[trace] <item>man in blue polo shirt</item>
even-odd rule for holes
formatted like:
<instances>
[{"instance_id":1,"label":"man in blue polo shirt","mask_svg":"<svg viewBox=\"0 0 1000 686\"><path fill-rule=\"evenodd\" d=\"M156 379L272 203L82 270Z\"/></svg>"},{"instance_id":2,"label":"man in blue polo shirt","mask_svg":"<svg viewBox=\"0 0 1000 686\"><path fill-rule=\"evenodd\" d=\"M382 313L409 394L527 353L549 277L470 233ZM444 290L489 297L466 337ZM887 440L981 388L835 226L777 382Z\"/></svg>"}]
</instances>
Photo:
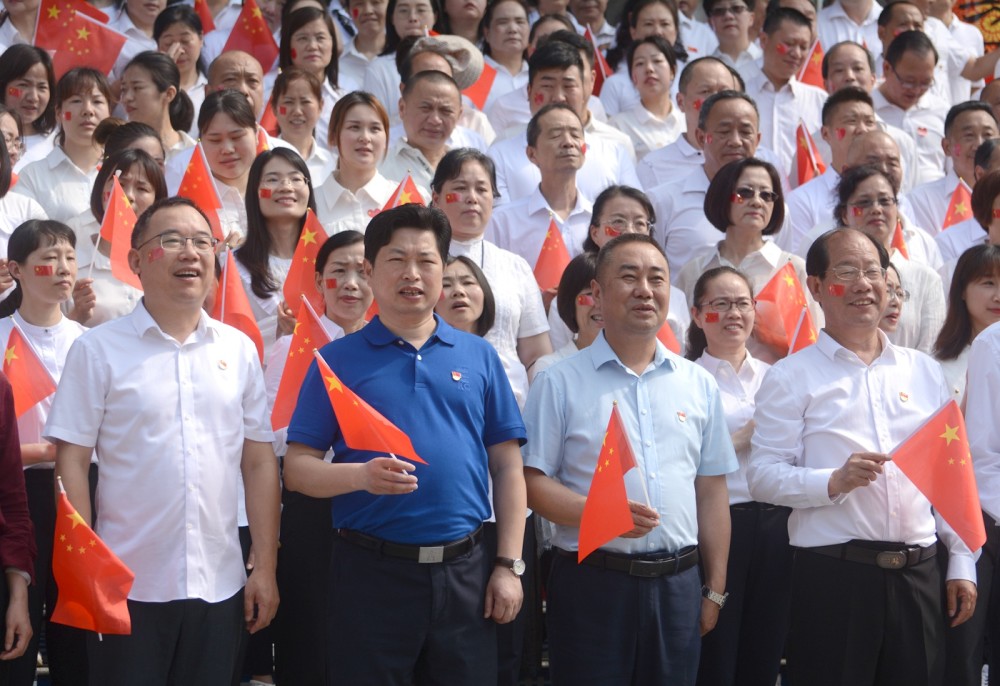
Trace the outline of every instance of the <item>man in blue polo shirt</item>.
<instances>
[{"instance_id":1,"label":"man in blue polo shirt","mask_svg":"<svg viewBox=\"0 0 1000 686\"><path fill-rule=\"evenodd\" d=\"M495 623L510 622L521 608L523 561L519 560L527 505L519 446L526 437L518 407L497 354L483 339L453 329L432 312L442 290L443 265L452 234L447 219L439 210L408 205L376 215L365 232L365 267L381 314L360 331L323 347L321 354L342 382L407 434L426 466L347 447L327 397L327 390L314 364L304 383L289 429L284 475L287 488L315 497L331 497L335 538L331 572L331 611L327 679L330 684L442 683L477 686L496 673ZM490 515L488 484L491 476L498 533L497 557L490 556L482 542L481 525ZM331 464L323 461L324 453L332 447L336 456Z\"/></svg>"}]
</instances>

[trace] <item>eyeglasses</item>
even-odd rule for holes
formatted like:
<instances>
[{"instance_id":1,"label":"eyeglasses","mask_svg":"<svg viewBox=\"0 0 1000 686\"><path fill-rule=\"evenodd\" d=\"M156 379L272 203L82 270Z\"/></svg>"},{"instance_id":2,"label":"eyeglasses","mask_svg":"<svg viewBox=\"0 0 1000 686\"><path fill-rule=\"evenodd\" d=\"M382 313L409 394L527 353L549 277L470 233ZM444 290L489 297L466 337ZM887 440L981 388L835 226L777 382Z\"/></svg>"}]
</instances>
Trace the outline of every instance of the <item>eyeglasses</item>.
<instances>
[{"instance_id":1,"label":"eyeglasses","mask_svg":"<svg viewBox=\"0 0 1000 686\"><path fill-rule=\"evenodd\" d=\"M887 290L887 297L889 301L895 300L901 303L909 302L910 296L910 292L904 289L893 289L891 288Z\"/></svg>"},{"instance_id":2,"label":"eyeglasses","mask_svg":"<svg viewBox=\"0 0 1000 686\"><path fill-rule=\"evenodd\" d=\"M730 13L737 17L748 11L748 7L744 5L733 5L731 6L713 7L708 16L715 18L723 18L725 15Z\"/></svg>"},{"instance_id":3,"label":"eyeglasses","mask_svg":"<svg viewBox=\"0 0 1000 686\"><path fill-rule=\"evenodd\" d=\"M749 312L754 309L756 302L754 299L748 298L730 299L724 298L719 298L703 303L699 307L702 309L708 309L714 312L721 313L726 313L735 307L737 311L744 314Z\"/></svg>"},{"instance_id":4,"label":"eyeglasses","mask_svg":"<svg viewBox=\"0 0 1000 686\"><path fill-rule=\"evenodd\" d=\"M164 232L148 239L138 246L138 250L155 240L159 240L160 247L166 252L174 253L182 251L189 241L197 252L202 253L211 253L219 242L218 238L205 234L201 234L191 237L186 237L174 232Z\"/></svg>"},{"instance_id":5,"label":"eyeglasses","mask_svg":"<svg viewBox=\"0 0 1000 686\"><path fill-rule=\"evenodd\" d=\"M850 283L858 281L863 276L868 282L874 282L884 280L886 275L886 269L871 267L863 270L855 267L841 267L828 270L829 273L832 273L837 280L846 283Z\"/></svg>"},{"instance_id":6,"label":"eyeglasses","mask_svg":"<svg viewBox=\"0 0 1000 686\"><path fill-rule=\"evenodd\" d=\"M864 199L849 203L849 206L864 211L866 211L872 208L876 205L883 209L897 205L897 198L890 196L880 196L873 199Z\"/></svg>"},{"instance_id":7,"label":"eyeglasses","mask_svg":"<svg viewBox=\"0 0 1000 686\"><path fill-rule=\"evenodd\" d=\"M758 197L764 202L771 204L777 201L780 197L776 192L765 190L759 190L748 187L739 187L734 190L733 197L733 201L740 203Z\"/></svg>"},{"instance_id":8,"label":"eyeglasses","mask_svg":"<svg viewBox=\"0 0 1000 686\"><path fill-rule=\"evenodd\" d=\"M22 137L8 133L3 133L3 139L9 154L13 155L14 154L21 155L24 151L24 143Z\"/></svg>"},{"instance_id":9,"label":"eyeglasses","mask_svg":"<svg viewBox=\"0 0 1000 686\"><path fill-rule=\"evenodd\" d=\"M260 184L263 187L276 188L286 183L294 189L300 189L306 187L309 182L308 178L301 174L294 173L286 176L268 175L261 179Z\"/></svg>"},{"instance_id":10,"label":"eyeglasses","mask_svg":"<svg viewBox=\"0 0 1000 686\"><path fill-rule=\"evenodd\" d=\"M896 79L902 88L915 91L926 92L934 86L935 82L934 78L924 81L917 81L913 79L902 79L898 73L892 65L887 63L888 68L895 75Z\"/></svg>"},{"instance_id":11,"label":"eyeglasses","mask_svg":"<svg viewBox=\"0 0 1000 686\"><path fill-rule=\"evenodd\" d=\"M605 227L610 227L620 234L631 228L636 232L648 234L651 228L651 224L644 219L631 220L621 216L613 217L604 223Z\"/></svg>"}]
</instances>

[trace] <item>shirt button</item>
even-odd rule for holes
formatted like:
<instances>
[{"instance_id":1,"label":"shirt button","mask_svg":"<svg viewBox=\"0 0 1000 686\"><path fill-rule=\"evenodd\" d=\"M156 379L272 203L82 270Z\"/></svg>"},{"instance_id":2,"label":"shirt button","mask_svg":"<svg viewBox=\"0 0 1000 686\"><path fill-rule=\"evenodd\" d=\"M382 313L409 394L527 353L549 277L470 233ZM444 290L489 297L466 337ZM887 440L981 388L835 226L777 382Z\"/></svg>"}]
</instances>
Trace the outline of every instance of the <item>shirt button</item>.
<instances>
[{"instance_id":1,"label":"shirt button","mask_svg":"<svg viewBox=\"0 0 1000 686\"><path fill-rule=\"evenodd\" d=\"M656 478L656 474L655 473L651 473L649 476L649 477L651 480Z\"/></svg>"},{"instance_id":2,"label":"shirt button","mask_svg":"<svg viewBox=\"0 0 1000 686\"><path fill-rule=\"evenodd\" d=\"M401 346L405 344L404 343L402 340L398 340L397 343L397 344Z\"/></svg>"},{"instance_id":3,"label":"shirt button","mask_svg":"<svg viewBox=\"0 0 1000 686\"><path fill-rule=\"evenodd\" d=\"M645 410L641 410L640 414L643 416L645 416L647 413L647 411Z\"/></svg>"},{"instance_id":4,"label":"shirt button","mask_svg":"<svg viewBox=\"0 0 1000 686\"><path fill-rule=\"evenodd\" d=\"M645 444L646 447L651 447L651 443L650 441L646 441Z\"/></svg>"},{"instance_id":5,"label":"shirt button","mask_svg":"<svg viewBox=\"0 0 1000 686\"><path fill-rule=\"evenodd\" d=\"M192 524L187 524L187 527L186 527L188 531L192 531L194 527L193 526Z\"/></svg>"},{"instance_id":6,"label":"shirt button","mask_svg":"<svg viewBox=\"0 0 1000 686\"><path fill-rule=\"evenodd\" d=\"M418 354L417 356L417 360L420 361L422 361L422 356Z\"/></svg>"}]
</instances>

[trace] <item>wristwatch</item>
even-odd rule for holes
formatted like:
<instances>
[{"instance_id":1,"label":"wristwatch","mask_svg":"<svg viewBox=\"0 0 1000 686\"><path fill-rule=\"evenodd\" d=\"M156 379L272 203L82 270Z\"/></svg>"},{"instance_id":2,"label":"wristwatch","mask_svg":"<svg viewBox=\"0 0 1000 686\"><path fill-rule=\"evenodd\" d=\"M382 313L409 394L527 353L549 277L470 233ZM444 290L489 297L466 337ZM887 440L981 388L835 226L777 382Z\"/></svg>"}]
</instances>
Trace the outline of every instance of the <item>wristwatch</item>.
<instances>
[{"instance_id":1,"label":"wristwatch","mask_svg":"<svg viewBox=\"0 0 1000 686\"><path fill-rule=\"evenodd\" d=\"M506 557L497 556L495 559L495 565L504 567L510 569L517 577L521 577L525 573L526 565L522 559L514 559Z\"/></svg>"},{"instance_id":2,"label":"wristwatch","mask_svg":"<svg viewBox=\"0 0 1000 686\"><path fill-rule=\"evenodd\" d=\"M702 585L702 596L712 602L717 604L720 608L723 608L727 600L729 593L721 594L713 591L706 586Z\"/></svg>"}]
</instances>

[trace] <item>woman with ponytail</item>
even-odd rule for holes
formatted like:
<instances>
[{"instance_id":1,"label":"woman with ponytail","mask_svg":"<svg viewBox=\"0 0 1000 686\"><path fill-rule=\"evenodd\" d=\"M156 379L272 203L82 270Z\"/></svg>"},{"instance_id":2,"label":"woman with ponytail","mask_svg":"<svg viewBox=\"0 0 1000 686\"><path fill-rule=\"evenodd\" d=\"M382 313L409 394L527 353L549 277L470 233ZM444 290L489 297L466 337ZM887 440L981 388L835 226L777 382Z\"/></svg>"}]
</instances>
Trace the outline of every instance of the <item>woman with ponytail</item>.
<instances>
[{"instance_id":1,"label":"woman with ponytail","mask_svg":"<svg viewBox=\"0 0 1000 686\"><path fill-rule=\"evenodd\" d=\"M121 81L121 104L129 120L145 123L157 131L166 152L167 160L178 153L194 146L196 142L186 133L191 129L194 116L194 107L189 96L181 87L181 75L176 63L163 52L145 51L135 56L124 69Z\"/></svg>"},{"instance_id":2,"label":"woman with ponytail","mask_svg":"<svg viewBox=\"0 0 1000 686\"><path fill-rule=\"evenodd\" d=\"M7 350L12 332L17 331L57 385L70 346L86 329L63 315L62 307L72 295L77 275L75 256L75 235L65 224L50 220L31 220L16 227L8 244L9 269L17 287L0 306L0 341ZM54 479L55 445L44 440L42 434L53 397L49 395L19 417L18 425L29 510L33 521L38 552L35 567L35 584L29 588L29 611L33 634L26 651L10 668L18 674L33 674L41 634L43 604L50 612L55 605L55 587L51 577L51 559L55 520ZM87 674L84 632L49 623L45 629L52 678L57 683L78 680L80 674ZM83 665L75 660L82 655Z\"/></svg>"}]
</instances>

